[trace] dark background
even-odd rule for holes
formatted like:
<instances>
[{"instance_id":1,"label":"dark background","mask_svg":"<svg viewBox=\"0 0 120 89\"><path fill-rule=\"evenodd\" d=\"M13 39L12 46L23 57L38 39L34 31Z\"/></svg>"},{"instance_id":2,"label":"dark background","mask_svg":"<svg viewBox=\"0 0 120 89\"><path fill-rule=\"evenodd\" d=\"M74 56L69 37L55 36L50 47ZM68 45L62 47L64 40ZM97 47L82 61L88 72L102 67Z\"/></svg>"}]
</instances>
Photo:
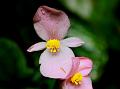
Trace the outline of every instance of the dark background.
<instances>
[{"instance_id":1,"label":"dark background","mask_svg":"<svg viewBox=\"0 0 120 89\"><path fill-rule=\"evenodd\" d=\"M73 50L76 56L84 56L88 57L92 59L94 64L93 69L91 75L93 82L93 88L96 89L119 89L120 73L119 68L120 64L119 60L120 60L119 56L120 54L120 1L118 0L16 0L15 4L14 3L9 3L10 2L5 3L3 7L1 8L5 8L5 9L2 14L5 12L6 16L3 19L4 22L0 21L6 26L1 26L0 35L0 89L54 89L58 89L59 83L57 80L46 78L41 75L39 71L39 57L42 51L31 53L29 53L26 51L28 47L37 42L42 41L37 35L35 32L32 19L38 7L42 5L47 5L47 6L62 10L67 14L71 22L71 26L69 31L68 36L75 36L79 37L85 41L85 45L81 47L75 48ZM14 12L11 7L14 5L13 4L15 5L15 10ZM6 7L7 5L8 4L8 7Z\"/></svg>"}]
</instances>

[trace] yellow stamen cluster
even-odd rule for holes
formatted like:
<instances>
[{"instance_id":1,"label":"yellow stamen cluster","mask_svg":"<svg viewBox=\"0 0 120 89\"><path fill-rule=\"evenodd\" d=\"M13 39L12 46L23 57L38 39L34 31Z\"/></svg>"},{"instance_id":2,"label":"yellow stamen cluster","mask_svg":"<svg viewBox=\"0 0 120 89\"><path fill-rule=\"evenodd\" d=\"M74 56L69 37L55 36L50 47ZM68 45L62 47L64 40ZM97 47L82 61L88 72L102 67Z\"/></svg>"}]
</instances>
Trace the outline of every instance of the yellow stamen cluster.
<instances>
[{"instance_id":1,"label":"yellow stamen cluster","mask_svg":"<svg viewBox=\"0 0 120 89\"><path fill-rule=\"evenodd\" d=\"M53 53L59 52L60 45L60 41L56 39L51 39L53 40L48 40L46 44L46 48L49 49L50 52Z\"/></svg>"},{"instance_id":2,"label":"yellow stamen cluster","mask_svg":"<svg viewBox=\"0 0 120 89\"><path fill-rule=\"evenodd\" d=\"M76 85L77 85L81 84L82 80L82 74L80 73L75 73L71 78L71 82Z\"/></svg>"}]
</instances>

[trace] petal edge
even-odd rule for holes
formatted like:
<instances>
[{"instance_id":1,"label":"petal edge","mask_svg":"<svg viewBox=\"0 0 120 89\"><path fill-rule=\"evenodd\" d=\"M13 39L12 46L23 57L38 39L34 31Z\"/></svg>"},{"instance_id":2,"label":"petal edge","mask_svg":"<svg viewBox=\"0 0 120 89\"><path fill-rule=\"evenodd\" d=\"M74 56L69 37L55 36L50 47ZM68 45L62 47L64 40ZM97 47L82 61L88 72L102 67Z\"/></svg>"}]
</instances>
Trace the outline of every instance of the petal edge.
<instances>
[{"instance_id":1,"label":"petal edge","mask_svg":"<svg viewBox=\"0 0 120 89\"><path fill-rule=\"evenodd\" d=\"M27 51L30 52L42 50L47 46L45 46L46 42L39 42L35 44L28 48Z\"/></svg>"},{"instance_id":2,"label":"petal edge","mask_svg":"<svg viewBox=\"0 0 120 89\"><path fill-rule=\"evenodd\" d=\"M80 38L74 37L68 37L70 38L63 39L61 42L62 44L67 46L70 47L77 47L83 45L84 43Z\"/></svg>"}]
</instances>

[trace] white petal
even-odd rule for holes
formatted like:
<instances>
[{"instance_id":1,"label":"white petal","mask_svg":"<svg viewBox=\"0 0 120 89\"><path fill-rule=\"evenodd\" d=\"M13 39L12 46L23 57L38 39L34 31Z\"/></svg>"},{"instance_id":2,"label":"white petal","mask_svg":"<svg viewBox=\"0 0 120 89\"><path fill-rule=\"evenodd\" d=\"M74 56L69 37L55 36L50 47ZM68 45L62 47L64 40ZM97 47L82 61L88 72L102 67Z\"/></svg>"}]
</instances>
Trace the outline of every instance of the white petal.
<instances>
[{"instance_id":1,"label":"white petal","mask_svg":"<svg viewBox=\"0 0 120 89\"><path fill-rule=\"evenodd\" d=\"M41 63L40 70L42 75L46 77L55 78L59 78L63 79L67 76L71 69L72 65L72 57L74 57L74 54L70 48L66 47L61 47L60 52L58 54L54 55L52 54L46 49L41 55L39 63Z\"/></svg>"},{"instance_id":2,"label":"white petal","mask_svg":"<svg viewBox=\"0 0 120 89\"><path fill-rule=\"evenodd\" d=\"M61 44L65 45L69 47L76 47L80 46L84 43L80 38L74 37L69 37L71 38L67 38L61 41Z\"/></svg>"},{"instance_id":3,"label":"white petal","mask_svg":"<svg viewBox=\"0 0 120 89\"><path fill-rule=\"evenodd\" d=\"M28 48L27 51L30 52L42 50L46 47L46 42L41 42L37 43Z\"/></svg>"}]
</instances>

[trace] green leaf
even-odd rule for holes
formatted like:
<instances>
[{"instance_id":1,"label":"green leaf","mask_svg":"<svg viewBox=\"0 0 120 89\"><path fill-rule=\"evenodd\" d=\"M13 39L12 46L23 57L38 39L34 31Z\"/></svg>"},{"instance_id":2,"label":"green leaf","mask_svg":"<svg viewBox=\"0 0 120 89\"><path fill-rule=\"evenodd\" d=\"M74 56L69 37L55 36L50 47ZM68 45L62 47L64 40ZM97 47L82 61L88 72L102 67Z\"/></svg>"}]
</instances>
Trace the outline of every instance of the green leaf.
<instances>
[{"instance_id":1,"label":"green leaf","mask_svg":"<svg viewBox=\"0 0 120 89\"><path fill-rule=\"evenodd\" d=\"M118 4L119 0L112 0L108 2L108 0L98 0L96 1L94 0L94 6L93 6L94 8L91 16L90 19L91 24L93 25L95 30L96 30L96 33L95 34L99 35L105 38L107 43L110 47L111 48L116 49L116 50L120 49L119 45L120 43L120 39L119 41L120 36L119 27L117 27L117 23L118 25L117 20L115 15L115 11L117 11L117 8L116 8Z\"/></svg>"},{"instance_id":2,"label":"green leaf","mask_svg":"<svg viewBox=\"0 0 120 89\"><path fill-rule=\"evenodd\" d=\"M19 47L15 42L5 38L1 38L0 41L0 78L1 82L2 80L6 81L11 79L11 78L15 76L20 77L26 77L32 74L32 70L27 66L26 59L23 53Z\"/></svg>"},{"instance_id":3,"label":"green leaf","mask_svg":"<svg viewBox=\"0 0 120 89\"><path fill-rule=\"evenodd\" d=\"M93 10L92 4L92 0L59 0L60 3L64 6L70 11L81 17L85 18L89 18L91 16L92 8Z\"/></svg>"},{"instance_id":4,"label":"green leaf","mask_svg":"<svg viewBox=\"0 0 120 89\"><path fill-rule=\"evenodd\" d=\"M103 72L104 66L106 63L108 59L108 56L106 50L107 49L107 45L104 39L100 37L99 37L91 32L92 29L88 28L90 27L86 27L82 25L76 20L72 18L71 21L71 28L69 33L68 36L72 36L81 38L85 43L83 46L75 48L73 48L73 50L76 56L85 56L91 58L93 61L93 70L91 74L93 80L96 81L100 78Z\"/></svg>"},{"instance_id":5,"label":"green leaf","mask_svg":"<svg viewBox=\"0 0 120 89\"><path fill-rule=\"evenodd\" d=\"M53 89L56 81L55 79L49 79L51 78L47 79L46 79L45 83L48 85L49 89Z\"/></svg>"},{"instance_id":6,"label":"green leaf","mask_svg":"<svg viewBox=\"0 0 120 89\"><path fill-rule=\"evenodd\" d=\"M92 20L96 21L94 20L99 21L100 21L104 22L109 21L113 18L113 11L115 10L116 6L117 5L119 0L110 0L112 1L104 0L96 0L98 1L94 0L93 4L94 2L93 7L93 11L91 16ZM111 19L111 17L112 17L112 18Z\"/></svg>"},{"instance_id":7,"label":"green leaf","mask_svg":"<svg viewBox=\"0 0 120 89\"><path fill-rule=\"evenodd\" d=\"M38 70L34 72L34 76L32 77L32 81L36 82L37 83L41 81L41 74L39 70L38 68Z\"/></svg>"}]
</instances>

